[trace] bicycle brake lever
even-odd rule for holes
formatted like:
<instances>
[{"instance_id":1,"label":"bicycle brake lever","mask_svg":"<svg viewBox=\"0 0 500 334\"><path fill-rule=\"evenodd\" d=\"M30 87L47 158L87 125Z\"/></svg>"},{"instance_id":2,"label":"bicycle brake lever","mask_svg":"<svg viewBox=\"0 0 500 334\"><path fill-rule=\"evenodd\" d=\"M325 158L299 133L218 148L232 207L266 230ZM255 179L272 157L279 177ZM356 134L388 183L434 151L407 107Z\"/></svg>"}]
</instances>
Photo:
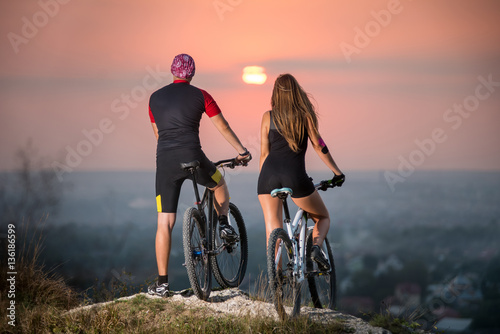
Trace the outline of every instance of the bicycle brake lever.
<instances>
[{"instance_id":1,"label":"bicycle brake lever","mask_svg":"<svg viewBox=\"0 0 500 334\"><path fill-rule=\"evenodd\" d=\"M328 182L326 181L321 181L320 183L320 187L317 189L324 191L326 191L328 187Z\"/></svg>"}]
</instances>

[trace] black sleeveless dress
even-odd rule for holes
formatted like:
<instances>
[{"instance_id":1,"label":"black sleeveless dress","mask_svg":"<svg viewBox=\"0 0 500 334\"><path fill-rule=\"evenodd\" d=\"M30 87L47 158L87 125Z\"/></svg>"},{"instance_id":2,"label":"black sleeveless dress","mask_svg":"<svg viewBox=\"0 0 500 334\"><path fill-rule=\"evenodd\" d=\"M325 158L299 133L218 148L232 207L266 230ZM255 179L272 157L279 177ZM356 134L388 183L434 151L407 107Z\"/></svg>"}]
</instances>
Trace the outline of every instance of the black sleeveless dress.
<instances>
[{"instance_id":1,"label":"black sleeveless dress","mask_svg":"<svg viewBox=\"0 0 500 334\"><path fill-rule=\"evenodd\" d=\"M269 194L274 189L286 187L291 188L293 192L292 197L297 198L305 197L310 195L314 192L315 188L313 183L306 172L305 165L305 156L308 144L308 138L307 129L303 139L299 146L299 151L295 152L290 148L285 138L279 133L273 120L272 110L270 113L270 122L269 137L270 149L269 154L263 164L261 170L258 180L258 194Z\"/></svg>"}]
</instances>

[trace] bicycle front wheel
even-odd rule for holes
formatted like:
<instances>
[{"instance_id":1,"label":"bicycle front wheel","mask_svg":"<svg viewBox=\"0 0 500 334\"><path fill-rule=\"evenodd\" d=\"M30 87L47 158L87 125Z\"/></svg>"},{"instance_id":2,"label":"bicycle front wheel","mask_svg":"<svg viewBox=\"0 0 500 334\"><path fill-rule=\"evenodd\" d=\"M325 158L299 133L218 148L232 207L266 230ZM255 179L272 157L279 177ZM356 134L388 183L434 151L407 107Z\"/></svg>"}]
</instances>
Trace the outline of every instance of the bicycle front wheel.
<instances>
[{"instance_id":1,"label":"bicycle front wheel","mask_svg":"<svg viewBox=\"0 0 500 334\"><path fill-rule=\"evenodd\" d=\"M306 267L307 271L306 275L311 297L310 303L316 308L327 308L333 310L336 306L336 299L337 295L336 286L336 275L333 254L327 238L324 239L322 250L327 252L330 267L330 271L321 271L318 267L317 263L311 259L311 250L313 243L312 230L309 230L306 241Z\"/></svg>"},{"instance_id":2,"label":"bicycle front wheel","mask_svg":"<svg viewBox=\"0 0 500 334\"><path fill-rule=\"evenodd\" d=\"M238 235L238 240L233 243L227 243L220 238L216 222L212 231L213 248L216 255L211 257L211 262L214 275L220 286L224 288L231 288L239 286L243 280L246 270L248 259L248 245L246 229L241 213L234 203L229 204L228 222L235 230Z\"/></svg>"},{"instance_id":3,"label":"bicycle front wheel","mask_svg":"<svg viewBox=\"0 0 500 334\"><path fill-rule=\"evenodd\" d=\"M195 208L190 208L185 211L183 222L183 240L185 263L190 283L195 295L202 300L207 300L211 291L211 275L205 228L205 224L199 211Z\"/></svg>"},{"instance_id":4,"label":"bicycle front wheel","mask_svg":"<svg viewBox=\"0 0 500 334\"><path fill-rule=\"evenodd\" d=\"M300 311L300 285L296 283L293 273L293 247L288 235L283 229L277 228L270 234L267 251L267 258L268 274L272 298L276 309L280 319L285 320L290 316L296 316Z\"/></svg>"}]
</instances>

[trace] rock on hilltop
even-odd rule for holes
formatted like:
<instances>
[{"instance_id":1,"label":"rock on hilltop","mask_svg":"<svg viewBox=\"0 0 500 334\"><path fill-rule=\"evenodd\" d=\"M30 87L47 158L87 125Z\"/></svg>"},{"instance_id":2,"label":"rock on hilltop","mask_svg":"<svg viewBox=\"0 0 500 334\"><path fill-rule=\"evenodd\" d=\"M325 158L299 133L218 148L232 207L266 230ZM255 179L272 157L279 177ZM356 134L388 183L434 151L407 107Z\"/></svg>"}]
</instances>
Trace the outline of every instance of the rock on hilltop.
<instances>
[{"instance_id":1,"label":"rock on hilltop","mask_svg":"<svg viewBox=\"0 0 500 334\"><path fill-rule=\"evenodd\" d=\"M242 316L255 316L272 317L278 320L278 316L273 304L266 302L254 300L239 289L235 288L216 291L212 291L208 302L201 300L194 295L191 290L186 290L178 292L173 292L172 296L168 298L169 301L186 305L187 307L200 308L204 307L214 312L214 314L230 314L237 317ZM372 326L363 320L356 317L331 310L302 307L301 314L309 316L311 320L325 323L337 321L341 320L353 333L390 334L388 330L381 328ZM139 295L143 295L148 298L162 298L145 293L141 293L135 295L118 299L118 300L131 299ZM84 306L83 309L91 308L101 306L112 302Z\"/></svg>"}]
</instances>

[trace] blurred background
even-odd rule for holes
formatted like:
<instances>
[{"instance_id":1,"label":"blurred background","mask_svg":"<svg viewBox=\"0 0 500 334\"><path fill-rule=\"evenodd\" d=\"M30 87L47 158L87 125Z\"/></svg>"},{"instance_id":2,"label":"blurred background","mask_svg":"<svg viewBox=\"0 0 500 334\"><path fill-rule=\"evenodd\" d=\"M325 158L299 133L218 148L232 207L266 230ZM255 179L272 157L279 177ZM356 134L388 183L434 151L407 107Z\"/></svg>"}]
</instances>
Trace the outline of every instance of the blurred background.
<instances>
[{"instance_id":1,"label":"blurred background","mask_svg":"<svg viewBox=\"0 0 500 334\"><path fill-rule=\"evenodd\" d=\"M8 222L44 232L43 261L61 274L80 292L99 285L126 284L137 291L155 277L154 238L156 219L154 184L155 142L148 116L149 94L171 82L170 65L175 54L188 53L196 60L196 74L191 83L210 92L233 129L255 158L246 169L226 171L232 198L244 215L252 245L247 278L242 288L251 292L265 267L264 224L256 194L261 116L269 108L273 81L280 73L291 73L313 98L320 118L320 132L347 178L344 187L322 194L333 218L329 238L334 245L339 285L339 310L357 315L386 309L395 314L422 310L421 322L461 332L500 327L493 314L500 306L500 264L498 246L500 227L500 43L500 4L495 0L383 1L280 1L206 0L196 2L109 0L96 1L43 0L18 2L0 1L0 175L0 212L3 238ZM237 155L204 116L200 132L204 151L213 161ZM186 289L179 221L169 279L174 289ZM313 152L308 153L306 167L316 181L332 175ZM179 215L194 202L192 190L186 185L179 205ZM246 66L258 66L259 83L247 83L243 77Z\"/></svg>"}]
</instances>

